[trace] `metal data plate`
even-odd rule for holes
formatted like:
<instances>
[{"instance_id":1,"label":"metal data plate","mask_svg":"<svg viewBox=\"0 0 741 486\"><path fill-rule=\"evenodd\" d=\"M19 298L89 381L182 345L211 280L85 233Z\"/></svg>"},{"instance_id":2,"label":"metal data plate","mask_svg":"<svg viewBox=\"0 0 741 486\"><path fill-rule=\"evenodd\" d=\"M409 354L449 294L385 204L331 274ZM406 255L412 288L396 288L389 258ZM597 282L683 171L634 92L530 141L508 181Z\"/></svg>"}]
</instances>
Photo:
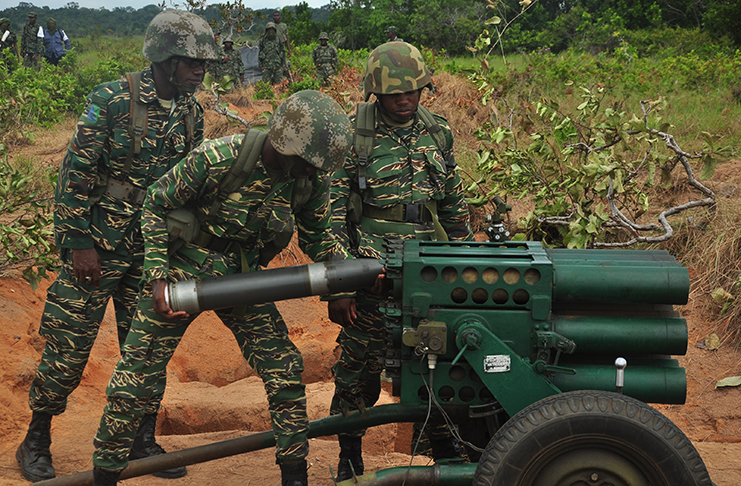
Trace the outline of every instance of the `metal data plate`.
<instances>
[{"instance_id":1,"label":"metal data plate","mask_svg":"<svg viewBox=\"0 0 741 486\"><path fill-rule=\"evenodd\" d=\"M484 357L484 373L496 373L509 372L510 370L511 360L510 355L488 355Z\"/></svg>"}]
</instances>

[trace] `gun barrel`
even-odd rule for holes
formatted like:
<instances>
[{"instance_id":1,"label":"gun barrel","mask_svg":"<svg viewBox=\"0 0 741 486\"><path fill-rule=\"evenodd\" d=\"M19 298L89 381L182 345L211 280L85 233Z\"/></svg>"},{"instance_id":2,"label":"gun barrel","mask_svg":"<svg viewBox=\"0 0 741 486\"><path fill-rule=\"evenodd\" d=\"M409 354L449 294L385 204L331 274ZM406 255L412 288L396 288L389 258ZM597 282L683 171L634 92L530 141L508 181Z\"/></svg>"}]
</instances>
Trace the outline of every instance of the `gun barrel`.
<instances>
[{"instance_id":1,"label":"gun barrel","mask_svg":"<svg viewBox=\"0 0 741 486\"><path fill-rule=\"evenodd\" d=\"M166 296L168 303L173 310L182 310L192 314L208 310L214 310L303 297L353 291L372 286L383 269L383 263L376 259L354 259L350 260L317 263L223 276L199 280L188 280L169 284Z\"/></svg>"}]
</instances>

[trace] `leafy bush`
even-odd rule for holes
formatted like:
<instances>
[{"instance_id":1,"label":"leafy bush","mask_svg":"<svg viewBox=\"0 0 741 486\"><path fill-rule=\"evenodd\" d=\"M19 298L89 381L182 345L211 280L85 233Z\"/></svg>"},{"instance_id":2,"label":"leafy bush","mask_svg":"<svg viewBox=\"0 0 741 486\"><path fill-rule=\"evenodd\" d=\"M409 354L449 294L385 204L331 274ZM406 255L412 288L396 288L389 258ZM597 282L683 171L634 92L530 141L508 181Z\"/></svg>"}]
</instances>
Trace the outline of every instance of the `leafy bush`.
<instances>
[{"instance_id":1,"label":"leafy bush","mask_svg":"<svg viewBox=\"0 0 741 486\"><path fill-rule=\"evenodd\" d=\"M41 175L31 160L20 160L14 168L9 162L5 152L0 160L0 214L4 215L0 222L0 274L16 268L21 268L22 274L29 282L34 289L41 278L48 278L47 273L57 270L58 262L53 241L51 209L52 204L51 189L56 181L56 171L50 170ZM4 147L0 144L0 150L4 152Z\"/></svg>"}]
</instances>

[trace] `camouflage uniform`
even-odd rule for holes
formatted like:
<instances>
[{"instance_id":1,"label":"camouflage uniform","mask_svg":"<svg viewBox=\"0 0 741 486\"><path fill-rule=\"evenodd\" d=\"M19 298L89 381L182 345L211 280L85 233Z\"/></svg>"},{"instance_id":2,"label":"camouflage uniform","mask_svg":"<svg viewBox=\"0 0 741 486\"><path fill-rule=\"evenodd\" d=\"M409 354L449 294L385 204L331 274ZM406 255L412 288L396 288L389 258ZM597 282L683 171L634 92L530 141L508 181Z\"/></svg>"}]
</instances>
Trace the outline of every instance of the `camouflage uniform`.
<instances>
[{"instance_id":1,"label":"camouflage uniform","mask_svg":"<svg viewBox=\"0 0 741 486\"><path fill-rule=\"evenodd\" d=\"M453 136L445 118L433 115L445 136L445 146L439 148L418 112L406 123L393 122L383 114L378 100L375 104L375 142L364 172L359 169L359 159L355 146L349 153L344 165L333 177L331 194L332 230L346 247L351 248L355 257L382 257L384 237L421 240L444 239L462 241L473 240L462 183L453 160ZM337 339L342 355L334 366L335 390L330 409L332 415L354 410L363 410L374 405L380 394L380 374L383 368L385 346L385 318L377 307L381 302L377 296L361 291L355 295L357 317L352 324L344 325ZM372 52L367 63L365 83L366 101L371 93L388 94L416 91L430 85L429 73L417 50L407 44L392 45L385 44ZM340 479L347 479L346 459L353 462L355 470L362 467L359 438L365 434L365 429L340 434ZM391 51L390 61L377 58L379 50ZM450 434L444 425L434 436L446 439ZM418 65L410 62L410 47L418 55L413 61L421 61ZM367 187L361 191L359 181L363 176ZM384 86L374 85L373 79ZM344 294L331 298L348 297Z\"/></svg>"},{"instance_id":2,"label":"camouflage uniform","mask_svg":"<svg viewBox=\"0 0 741 486\"><path fill-rule=\"evenodd\" d=\"M320 45L313 50L313 61L315 65L318 79L321 79L323 84L327 84L329 77L334 76L338 63L338 56L335 46L328 44L324 46ZM327 39L326 34L322 33L320 36L320 40Z\"/></svg>"},{"instance_id":3,"label":"camouflage uniform","mask_svg":"<svg viewBox=\"0 0 741 486\"><path fill-rule=\"evenodd\" d=\"M49 289L40 332L47 342L37 374L31 386L30 403L32 410L60 414L65 410L67 397L79 384L108 301L112 296L116 310L119 344L123 344L134 312L144 257L140 221L141 201L147 188L187 153L188 147L198 145L203 139L203 110L193 97L178 97L172 113L158 102L151 67L142 72L140 98L147 106L147 131L142 140L141 155L135 157L129 175L122 172L132 141L130 134L130 94L128 81L117 81L99 86L90 95L61 167L55 200L55 226L56 244L61 250L63 267L59 276ZM95 248L101 259L102 275L100 287L79 283L73 276L72 250ZM100 184L107 180L128 184L137 192L128 200L112 197L106 192L97 203L90 204L91 188L106 189ZM164 376L149 410L156 412L164 388ZM185 119L190 112L195 115L194 133L187 133Z\"/></svg>"},{"instance_id":4,"label":"camouflage uniform","mask_svg":"<svg viewBox=\"0 0 741 486\"><path fill-rule=\"evenodd\" d=\"M315 261L352 258L331 235L328 193L329 177L316 174L304 180L305 184L267 167L260 160L242 186L225 200L212 218L205 218L222 182L238 155L245 135L234 135L204 143L149 189L145 207L143 229L147 250L144 268L144 283L134 321L124 347L125 353L115 370L107 389L108 401L95 441L94 466L117 471L125 467L137 420L153 395L158 376L163 372L194 315L169 323L153 310L152 282L156 280L180 281L259 270L259 253L262 246L295 219L301 248ZM289 338L286 325L273 303L250 306L244 311L223 310L215 312L235 336L244 356L264 381L276 440L278 461L304 460L308 452L305 392L301 379L303 364L301 355ZM320 140L311 133L313 125L301 127L302 138L296 142L287 141L298 132L270 130L271 145L285 155L293 155L286 145L305 144L299 152L304 160L321 167L325 159L334 158L339 164L350 143L349 120L337 105L346 125L332 121L335 136ZM168 253L167 212L186 205L201 217L201 235L193 243L186 243L170 257ZM306 121L311 107L298 96L308 92L299 92L284 102L300 109ZM294 207L291 200L302 185L309 191L303 205Z\"/></svg>"},{"instance_id":5,"label":"camouflage uniform","mask_svg":"<svg viewBox=\"0 0 741 486\"><path fill-rule=\"evenodd\" d=\"M262 75L262 80L273 85L281 82L284 76L284 69L286 62L285 46L276 35L269 39L268 29L275 28L273 22L268 22L266 29L266 34L260 39L258 60Z\"/></svg>"},{"instance_id":6,"label":"camouflage uniform","mask_svg":"<svg viewBox=\"0 0 741 486\"><path fill-rule=\"evenodd\" d=\"M239 86L244 76L245 68L239 49L234 49L233 46L229 48L225 45L223 48L223 55L229 59L222 64L223 73L222 76L227 75L231 75L235 80L235 86Z\"/></svg>"},{"instance_id":7,"label":"camouflage uniform","mask_svg":"<svg viewBox=\"0 0 741 486\"><path fill-rule=\"evenodd\" d=\"M208 71L211 75L211 76L217 80L220 80L226 73L224 68L225 64L224 58L226 57L224 50L223 45L217 45L217 52L218 54L217 59L209 63L208 67Z\"/></svg>"},{"instance_id":8,"label":"camouflage uniform","mask_svg":"<svg viewBox=\"0 0 741 486\"><path fill-rule=\"evenodd\" d=\"M30 22L25 25L21 41L21 55L24 61L24 66L28 67L32 67L38 70L40 57L45 51L43 28L37 23L31 24ZM36 18L36 14L31 13L28 18Z\"/></svg>"},{"instance_id":9,"label":"camouflage uniform","mask_svg":"<svg viewBox=\"0 0 741 486\"><path fill-rule=\"evenodd\" d=\"M6 18L0 18L0 55L5 49L9 49L8 53L3 58L8 68L15 62L10 59L14 57L17 61L18 53L17 38L16 34L10 31L10 19Z\"/></svg>"},{"instance_id":10,"label":"camouflage uniform","mask_svg":"<svg viewBox=\"0 0 741 486\"><path fill-rule=\"evenodd\" d=\"M171 100L160 100L152 69L163 67L154 65L140 72L137 109L133 107L130 81L125 79L96 86L87 98L85 107L60 168L56 190L54 219L56 244L61 250L62 271L49 289L39 332L46 339L46 345L29 394L29 405L33 412L32 424L16 455L25 478L36 481L54 476L48 444L51 416L64 413L68 397L80 382L109 300L113 298L118 330L118 340L122 349L134 314L140 281L143 275L144 247L140 218L146 189L203 140L203 110L191 94L183 94L176 80L167 85L174 96ZM206 60L216 53L213 47L192 42L184 46L171 39L194 39L193 30L199 32L209 25L195 15L186 13L175 14L175 23L167 11L157 15L147 29L143 53L153 63L180 56ZM165 372L155 378L157 382L145 412L155 418L165 387ZM81 257L92 254L99 263L99 285L94 285L98 274L97 263L83 279L75 263L75 253ZM182 19L190 15L201 22L184 35ZM144 131L136 133L132 125L132 109L135 121L143 123ZM44 421L43 427L35 426L38 417ZM195 87L192 83L182 89L187 92ZM48 441L38 439L47 434Z\"/></svg>"}]
</instances>

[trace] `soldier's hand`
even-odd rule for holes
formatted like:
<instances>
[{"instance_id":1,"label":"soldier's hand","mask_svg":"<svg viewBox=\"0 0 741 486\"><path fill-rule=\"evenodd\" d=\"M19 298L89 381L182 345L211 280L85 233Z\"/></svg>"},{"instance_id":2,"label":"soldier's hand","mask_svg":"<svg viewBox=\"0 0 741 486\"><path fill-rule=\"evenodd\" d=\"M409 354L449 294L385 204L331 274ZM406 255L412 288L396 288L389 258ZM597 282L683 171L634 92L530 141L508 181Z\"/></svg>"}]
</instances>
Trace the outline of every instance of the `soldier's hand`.
<instances>
[{"instance_id":1,"label":"soldier's hand","mask_svg":"<svg viewBox=\"0 0 741 486\"><path fill-rule=\"evenodd\" d=\"M353 324L357 317L356 308L356 303L354 298L344 298L335 300L329 301L328 306L328 312L330 320L342 326Z\"/></svg>"},{"instance_id":2,"label":"soldier's hand","mask_svg":"<svg viewBox=\"0 0 741 486\"><path fill-rule=\"evenodd\" d=\"M167 281L163 279L159 279L152 282L153 298L154 308L155 312L169 322L174 322L182 318L190 316L186 311L174 311L168 304L165 298L165 290L167 287Z\"/></svg>"},{"instance_id":3,"label":"soldier's hand","mask_svg":"<svg viewBox=\"0 0 741 486\"><path fill-rule=\"evenodd\" d=\"M73 272L76 280L83 284L90 285L94 285L99 288L101 273L101 266L99 256L94 248L89 249L77 249L73 250Z\"/></svg>"}]
</instances>

